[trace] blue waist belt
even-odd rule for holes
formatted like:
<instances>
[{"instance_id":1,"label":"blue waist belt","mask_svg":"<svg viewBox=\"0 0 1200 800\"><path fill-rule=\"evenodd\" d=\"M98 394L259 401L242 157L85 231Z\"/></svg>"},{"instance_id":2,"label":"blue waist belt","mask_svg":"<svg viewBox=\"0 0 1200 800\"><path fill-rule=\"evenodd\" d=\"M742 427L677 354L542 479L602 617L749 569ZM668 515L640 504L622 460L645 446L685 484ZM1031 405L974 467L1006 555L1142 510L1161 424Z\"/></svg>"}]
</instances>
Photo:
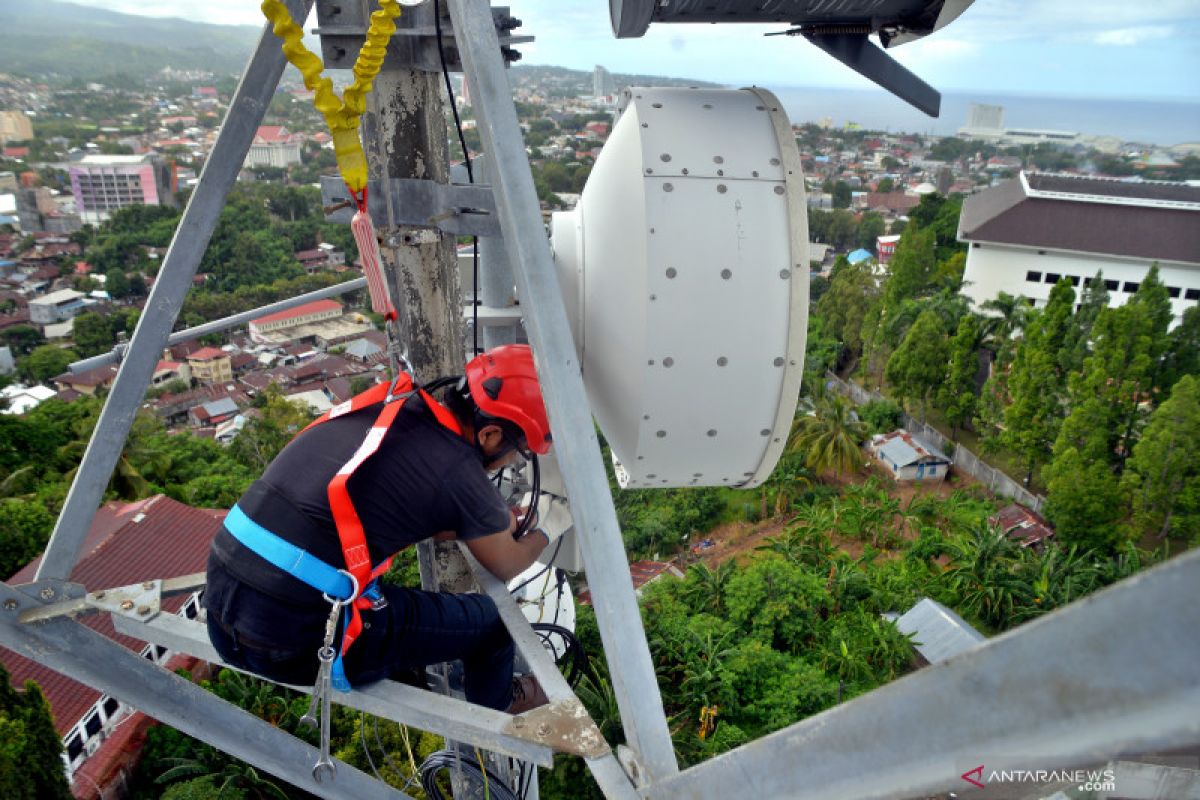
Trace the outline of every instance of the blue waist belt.
<instances>
[{"instance_id":1,"label":"blue waist belt","mask_svg":"<svg viewBox=\"0 0 1200 800\"><path fill-rule=\"evenodd\" d=\"M243 545L279 569L336 600L345 601L351 599L354 583L347 574L277 535L252 520L239 506L235 505L224 519L225 529ZM332 666L331 683L338 691L349 692L352 688L345 673L340 644L334 649L337 653ZM373 580L361 593L374 601L382 596ZM343 606L343 630L350 613L350 605Z\"/></svg>"},{"instance_id":2,"label":"blue waist belt","mask_svg":"<svg viewBox=\"0 0 1200 800\"><path fill-rule=\"evenodd\" d=\"M239 506L235 505L224 519L224 526L240 543L279 569L337 600L348 600L353 590L353 582L345 573L275 534L251 519Z\"/></svg>"}]
</instances>

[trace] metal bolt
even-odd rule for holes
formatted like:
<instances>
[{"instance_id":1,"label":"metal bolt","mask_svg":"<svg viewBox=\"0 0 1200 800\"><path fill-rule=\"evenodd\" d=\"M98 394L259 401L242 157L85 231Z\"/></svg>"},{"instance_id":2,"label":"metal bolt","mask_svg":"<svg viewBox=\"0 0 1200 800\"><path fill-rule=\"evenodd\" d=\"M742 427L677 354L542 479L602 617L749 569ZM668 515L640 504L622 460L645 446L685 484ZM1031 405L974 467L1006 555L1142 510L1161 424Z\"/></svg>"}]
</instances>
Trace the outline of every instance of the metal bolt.
<instances>
[{"instance_id":1,"label":"metal bolt","mask_svg":"<svg viewBox=\"0 0 1200 800\"><path fill-rule=\"evenodd\" d=\"M47 600L54 598L55 594L55 590L50 587L46 587L40 590L39 595L42 599Z\"/></svg>"},{"instance_id":2,"label":"metal bolt","mask_svg":"<svg viewBox=\"0 0 1200 800\"><path fill-rule=\"evenodd\" d=\"M154 584L153 581L147 581L142 584L144 590L150 590L154 588Z\"/></svg>"},{"instance_id":3,"label":"metal bolt","mask_svg":"<svg viewBox=\"0 0 1200 800\"><path fill-rule=\"evenodd\" d=\"M717 365L722 367L727 365L728 361L727 357L722 356L717 359Z\"/></svg>"},{"instance_id":4,"label":"metal bolt","mask_svg":"<svg viewBox=\"0 0 1200 800\"><path fill-rule=\"evenodd\" d=\"M137 610L139 615L147 615L150 613L151 609L149 605L143 605L139 606Z\"/></svg>"},{"instance_id":5,"label":"metal bolt","mask_svg":"<svg viewBox=\"0 0 1200 800\"><path fill-rule=\"evenodd\" d=\"M134 604L132 600L125 600L121 602L120 606L122 610L129 610L133 608Z\"/></svg>"},{"instance_id":6,"label":"metal bolt","mask_svg":"<svg viewBox=\"0 0 1200 800\"><path fill-rule=\"evenodd\" d=\"M778 195L783 195L785 192L785 188L782 186L774 186L774 193Z\"/></svg>"},{"instance_id":7,"label":"metal bolt","mask_svg":"<svg viewBox=\"0 0 1200 800\"><path fill-rule=\"evenodd\" d=\"M728 280L732 277L732 272L728 269L723 269L720 274L723 279Z\"/></svg>"},{"instance_id":8,"label":"metal bolt","mask_svg":"<svg viewBox=\"0 0 1200 800\"><path fill-rule=\"evenodd\" d=\"M663 366L669 368L673 366L674 362L673 357L667 357L663 359Z\"/></svg>"},{"instance_id":9,"label":"metal bolt","mask_svg":"<svg viewBox=\"0 0 1200 800\"><path fill-rule=\"evenodd\" d=\"M666 162L671 162L671 155L668 153L664 153L660 155L661 161Z\"/></svg>"},{"instance_id":10,"label":"metal bolt","mask_svg":"<svg viewBox=\"0 0 1200 800\"><path fill-rule=\"evenodd\" d=\"M525 727L525 720L522 716L518 716L513 719L512 725L516 729L520 729Z\"/></svg>"},{"instance_id":11,"label":"metal bolt","mask_svg":"<svg viewBox=\"0 0 1200 800\"><path fill-rule=\"evenodd\" d=\"M18 608L19 604L16 600L10 598L4 601L4 608L10 611L14 610Z\"/></svg>"},{"instance_id":12,"label":"metal bolt","mask_svg":"<svg viewBox=\"0 0 1200 800\"><path fill-rule=\"evenodd\" d=\"M542 723L536 728L538 736L542 737L546 737L550 734L552 730L550 725L546 723Z\"/></svg>"},{"instance_id":13,"label":"metal bolt","mask_svg":"<svg viewBox=\"0 0 1200 800\"><path fill-rule=\"evenodd\" d=\"M674 187L672 183L665 183L663 186L663 192L672 192Z\"/></svg>"},{"instance_id":14,"label":"metal bolt","mask_svg":"<svg viewBox=\"0 0 1200 800\"><path fill-rule=\"evenodd\" d=\"M105 591L102 590L94 593L94 598L98 600L103 599L106 595Z\"/></svg>"},{"instance_id":15,"label":"metal bolt","mask_svg":"<svg viewBox=\"0 0 1200 800\"><path fill-rule=\"evenodd\" d=\"M675 278L677 274L677 270L673 267L667 269L665 273L667 278L671 279Z\"/></svg>"},{"instance_id":16,"label":"metal bolt","mask_svg":"<svg viewBox=\"0 0 1200 800\"><path fill-rule=\"evenodd\" d=\"M709 429L707 432L707 436L710 437L715 437L718 433L716 429Z\"/></svg>"},{"instance_id":17,"label":"metal bolt","mask_svg":"<svg viewBox=\"0 0 1200 800\"><path fill-rule=\"evenodd\" d=\"M717 164L722 164L724 161L723 157L718 155L719 156L714 156L713 161Z\"/></svg>"},{"instance_id":18,"label":"metal bolt","mask_svg":"<svg viewBox=\"0 0 1200 800\"><path fill-rule=\"evenodd\" d=\"M718 193L722 193L723 194L727 192L727 187L723 184L718 184L717 189Z\"/></svg>"}]
</instances>

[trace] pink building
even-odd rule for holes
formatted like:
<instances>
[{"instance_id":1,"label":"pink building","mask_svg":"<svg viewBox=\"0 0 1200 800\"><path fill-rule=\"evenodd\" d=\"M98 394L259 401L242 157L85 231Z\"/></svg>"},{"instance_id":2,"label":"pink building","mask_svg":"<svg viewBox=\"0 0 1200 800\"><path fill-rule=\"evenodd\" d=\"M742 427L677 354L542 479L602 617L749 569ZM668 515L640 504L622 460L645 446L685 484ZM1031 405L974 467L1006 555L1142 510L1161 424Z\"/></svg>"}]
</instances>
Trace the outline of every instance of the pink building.
<instances>
[{"instance_id":1,"label":"pink building","mask_svg":"<svg viewBox=\"0 0 1200 800\"><path fill-rule=\"evenodd\" d=\"M69 167L70 184L82 222L97 224L108 218L113 211L130 205L175 205L174 193L177 188L172 166L156 154L138 155L89 155Z\"/></svg>"}]
</instances>

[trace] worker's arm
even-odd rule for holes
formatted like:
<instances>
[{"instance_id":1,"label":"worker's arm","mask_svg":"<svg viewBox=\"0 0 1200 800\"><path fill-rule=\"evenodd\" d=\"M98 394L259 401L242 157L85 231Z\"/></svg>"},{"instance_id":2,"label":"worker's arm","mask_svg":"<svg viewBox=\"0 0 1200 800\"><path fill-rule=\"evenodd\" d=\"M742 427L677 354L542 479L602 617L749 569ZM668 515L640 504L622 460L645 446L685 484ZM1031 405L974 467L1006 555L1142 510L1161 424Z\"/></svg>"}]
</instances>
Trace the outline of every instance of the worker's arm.
<instances>
[{"instance_id":1,"label":"worker's arm","mask_svg":"<svg viewBox=\"0 0 1200 800\"><path fill-rule=\"evenodd\" d=\"M476 559L493 575L506 582L523 572L534 562L548 544L548 538L540 532L532 530L516 541L511 537L516 527L516 518L510 515L510 525L504 530L490 535L467 540L466 545Z\"/></svg>"}]
</instances>

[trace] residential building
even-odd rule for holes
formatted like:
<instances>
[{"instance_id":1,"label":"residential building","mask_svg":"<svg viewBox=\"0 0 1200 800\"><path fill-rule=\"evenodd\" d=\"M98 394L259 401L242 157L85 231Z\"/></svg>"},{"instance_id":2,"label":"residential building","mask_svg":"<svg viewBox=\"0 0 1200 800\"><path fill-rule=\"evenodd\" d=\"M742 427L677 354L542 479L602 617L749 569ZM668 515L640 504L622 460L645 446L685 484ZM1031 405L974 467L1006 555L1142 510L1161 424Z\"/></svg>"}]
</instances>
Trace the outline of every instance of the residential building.
<instances>
[{"instance_id":1,"label":"residential building","mask_svg":"<svg viewBox=\"0 0 1200 800\"><path fill-rule=\"evenodd\" d=\"M1055 536L1055 531L1047 520L1035 512L1017 503L1013 503L1001 509L994 515L988 518L988 524L1004 531L1007 536L1019 542L1021 546L1039 548L1046 541Z\"/></svg>"},{"instance_id":2,"label":"residential building","mask_svg":"<svg viewBox=\"0 0 1200 800\"><path fill-rule=\"evenodd\" d=\"M33 139L33 132L30 118L22 112L17 110L0 111L0 146L6 145L11 141L27 141Z\"/></svg>"},{"instance_id":3,"label":"residential building","mask_svg":"<svg viewBox=\"0 0 1200 800\"><path fill-rule=\"evenodd\" d=\"M84 295L80 292L69 289L64 289L30 300L28 304L30 319L32 323L43 325L58 323L74 317L83 311L86 305Z\"/></svg>"},{"instance_id":4,"label":"residential building","mask_svg":"<svg viewBox=\"0 0 1200 800\"><path fill-rule=\"evenodd\" d=\"M186 359L192 377L199 382L209 384L217 384L231 382L233 377L231 358L229 354L215 347L206 347L189 354Z\"/></svg>"},{"instance_id":5,"label":"residential building","mask_svg":"<svg viewBox=\"0 0 1200 800\"><path fill-rule=\"evenodd\" d=\"M261 344L268 340L264 335L273 332L283 331L287 329L341 317L343 312L341 304L333 300L326 299L316 301L282 311L269 314L251 321L248 326L251 340Z\"/></svg>"},{"instance_id":6,"label":"residential building","mask_svg":"<svg viewBox=\"0 0 1200 800\"><path fill-rule=\"evenodd\" d=\"M986 640L985 636L975 629L950 608L929 598L923 598L903 614L885 613L884 618L893 622L901 633L912 638L913 645L924 665L938 664L972 649Z\"/></svg>"},{"instance_id":7,"label":"residential building","mask_svg":"<svg viewBox=\"0 0 1200 800\"><path fill-rule=\"evenodd\" d=\"M920 440L905 430L899 429L889 433L874 436L867 445L870 452L896 481L942 481L948 473L951 462L947 456L931 445Z\"/></svg>"},{"instance_id":8,"label":"residential building","mask_svg":"<svg viewBox=\"0 0 1200 800\"><path fill-rule=\"evenodd\" d=\"M175 205L174 193L177 187L172 165L156 153L139 155L88 155L68 168L77 210L83 222L97 224L107 219L113 211L132 205Z\"/></svg>"},{"instance_id":9,"label":"residential building","mask_svg":"<svg viewBox=\"0 0 1200 800\"><path fill-rule=\"evenodd\" d=\"M189 409L188 416L189 423L194 427L204 427L215 426L230 420L238 415L239 409L235 401L230 397L223 397L216 400L209 401Z\"/></svg>"},{"instance_id":10,"label":"residential building","mask_svg":"<svg viewBox=\"0 0 1200 800\"><path fill-rule=\"evenodd\" d=\"M880 264L887 264L894 255L901 237L902 236L896 235L877 236L877 251Z\"/></svg>"},{"instance_id":11,"label":"residential building","mask_svg":"<svg viewBox=\"0 0 1200 800\"><path fill-rule=\"evenodd\" d=\"M254 138L245 162L246 166L255 167L263 166L285 168L290 165L301 163L301 151L302 135L290 133L284 126L260 126Z\"/></svg>"},{"instance_id":12,"label":"residential building","mask_svg":"<svg viewBox=\"0 0 1200 800\"><path fill-rule=\"evenodd\" d=\"M1026 297L1031 305L1044 306L1054 285L1064 277L1078 287L1102 271L1112 307L1122 305L1136 291L1152 264L1158 263L1161 281L1167 286L1176 325L1186 309L1200 301L1200 188L1181 183L1131 181L1021 172L1017 178L965 198L957 238L970 244L962 292L978 307L1002 293Z\"/></svg>"},{"instance_id":13,"label":"residential building","mask_svg":"<svg viewBox=\"0 0 1200 800\"><path fill-rule=\"evenodd\" d=\"M52 382L61 390L72 390L84 395L95 395L97 391L111 386L115 380L118 369L117 365L106 365L79 373L66 372L53 378Z\"/></svg>"},{"instance_id":14,"label":"residential building","mask_svg":"<svg viewBox=\"0 0 1200 800\"><path fill-rule=\"evenodd\" d=\"M227 511L192 508L159 494L147 499L126 504L108 503L97 511L84 544L84 553L70 574L69 581L94 589L111 588L203 572L210 544ZM121 796L120 789L130 780L140 749L136 744L153 721L117 700L9 650L0 648L0 659L11 674L15 686L32 679L39 684L51 708L57 732L63 738L65 765L69 779L81 779L75 793L94 791L87 781L95 782L102 797ZM94 614L80 617L82 623L127 648L169 668L199 672L203 668L197 659L117 634L109 614ZM162 599L162 610L195 619L200 612L199 592ZM32 582L40 557L8 579L10 586Z\"/></svg>"}]
</instances>

